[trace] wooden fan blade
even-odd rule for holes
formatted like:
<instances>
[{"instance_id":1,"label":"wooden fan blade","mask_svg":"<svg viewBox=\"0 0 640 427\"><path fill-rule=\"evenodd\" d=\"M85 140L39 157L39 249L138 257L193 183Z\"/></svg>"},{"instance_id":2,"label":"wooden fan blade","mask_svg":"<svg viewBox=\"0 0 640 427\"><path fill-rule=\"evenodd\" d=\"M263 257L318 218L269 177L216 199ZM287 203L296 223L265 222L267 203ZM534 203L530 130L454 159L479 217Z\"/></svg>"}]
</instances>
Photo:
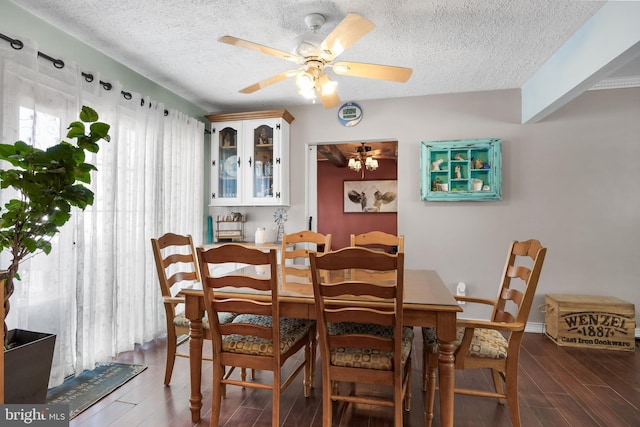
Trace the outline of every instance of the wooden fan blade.
<instances>
[{"instance_id":1,"label":"wooden fan blade","mask_svg":"<svg viewBox=\"0 0 640 427\"><path fill-rule=\"evenodd\" d=\"M352 62L339 62L334 64L333 65L333 70L336 74L377 79L399 82L406 82L410 77L412 73L412 69L408 68L393 66Z\"/></svg>"},{"instance_id":2,"label":"wooden fan blade","mask_svg":"<svg viewBox=\"0 0 640 427\"><path fill-rule=\"evenodd\" d=\"M300 56L269 47L256 43L248 41L227 35L219 38L218 41L224 43L245 48L251 50L290 61L301 64L305 59Z\"/></svg>"},{"instance_id":3,"label":"wooden fan blade","mask_svg":"<svg viewBox=\"0 0 640 427\"><path fill-rule=\"evenodd\" d=\"M320 46L320 57L327 62L331 61L349 47L373 29L376 26L372 22L354 13L350 13L324 40Z\"/></svg>"},{"instance_id":4,"label":"wooden fan blade","mask_svg":"<svg viewBox=\"0 0 640 427\"><path fill-rule=\"evenodd\" d=\"M336 107L340 105L341 101L337 93L337 91L335 91L330 94L323 94L320 90L319 95L325 109L326 107L327 109Z\"/></svg>"},{"instance_id":5,"label":"wooden fan blade","mask_svg":"<svg viewBox=\"0 0 640 427\"><path fill-rule=\"evenodd\" d=\"M240 90L239 92L248 94L264 88L268 86L279 82L289 77L294 76L297 70L290 70L283 73L271 77L249 86Z\"/></svg>"},{"instance_id":6,"label":"wooden fan blade","mask_svg":"<svg viewBox=\"0 0 640 427\"><path fill-rule=\"evenodd\" d=\"M329 77L326 73L322 73L318 78L316 85L316 90L319 95L324 107L327 108L332 108L340 104L340 99L337 94L336 83L331 81Z\"/></svg>"}]
</instances>

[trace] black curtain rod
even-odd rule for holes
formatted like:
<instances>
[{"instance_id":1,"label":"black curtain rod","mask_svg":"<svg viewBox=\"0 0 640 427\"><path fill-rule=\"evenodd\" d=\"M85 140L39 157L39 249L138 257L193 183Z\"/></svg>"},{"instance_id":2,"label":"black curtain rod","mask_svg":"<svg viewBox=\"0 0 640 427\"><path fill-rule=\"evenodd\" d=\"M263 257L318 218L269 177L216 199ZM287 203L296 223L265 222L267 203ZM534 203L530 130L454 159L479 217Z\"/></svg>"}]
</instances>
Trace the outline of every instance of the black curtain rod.
<instances>
[{"instance_id":1,"label":"black curtain rod","mask_svg":"<svg viewBox=\"0 0 640 427\"><path fill-rule=\"evenodd\" d=\"M38 50L37 55L51 62L55 68L60 69L64 68L65 64L62 60L54 58ZM11 47L16 50L20 50L24 47L24 43L20 40L11 38L1 33L0 34L0 38L10 43ZM111 83L100 80L99 82L103 89L108 91L112 89L113 85ZM93 74L90 73L80 72L87 82L92 82L94 78ZM133 95L129 92L121 91L122 96L127 100L131 100ZM164 112L164 116L168 116L169 112L165 108ZM140 106L144 106L145 101L142 97ZM149 103L149 109L153 106Z\"/></svg>"}]
</instances>

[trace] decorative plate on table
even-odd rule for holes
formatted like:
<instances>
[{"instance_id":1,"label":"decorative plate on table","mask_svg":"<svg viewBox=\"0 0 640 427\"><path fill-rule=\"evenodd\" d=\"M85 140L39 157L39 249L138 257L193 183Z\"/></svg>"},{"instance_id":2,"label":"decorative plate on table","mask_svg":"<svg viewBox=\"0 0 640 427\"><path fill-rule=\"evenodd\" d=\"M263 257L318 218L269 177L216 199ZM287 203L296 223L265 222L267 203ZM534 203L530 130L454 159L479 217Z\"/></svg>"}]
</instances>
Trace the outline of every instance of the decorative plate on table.
<instances>
[{"instance_id":1,"label":"decorative plate on table","mask_svg":"<svg viewBox=\"0 0 640 427\"><path fill-rule=\"evenodd\" d=\"M225 160L223 167L223 169L226 175L230 177L236 177L237 175L237 157L238 156L234 155L229 157Z\"/></svg>"}]
</instances>

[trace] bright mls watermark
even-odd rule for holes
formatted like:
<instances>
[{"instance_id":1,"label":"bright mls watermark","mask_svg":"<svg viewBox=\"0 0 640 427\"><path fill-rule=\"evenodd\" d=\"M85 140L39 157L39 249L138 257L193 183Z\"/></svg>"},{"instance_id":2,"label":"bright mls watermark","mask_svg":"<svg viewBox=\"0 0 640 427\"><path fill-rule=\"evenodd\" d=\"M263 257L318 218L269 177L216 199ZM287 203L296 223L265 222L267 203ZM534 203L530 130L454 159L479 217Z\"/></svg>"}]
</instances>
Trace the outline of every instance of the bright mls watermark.
<instances>
[{"instance_id":1,"label":"bright mls watermark","mask_svg":"<svg viewBox=\"0 0 640 427\"><path fill-rule=\"evenodd\" d=\"M0 426L19 426L54 427L69 427L69 404L54 404L50 405L42 404L6 404L0 406Z\"/></svg>"}]
</instances>

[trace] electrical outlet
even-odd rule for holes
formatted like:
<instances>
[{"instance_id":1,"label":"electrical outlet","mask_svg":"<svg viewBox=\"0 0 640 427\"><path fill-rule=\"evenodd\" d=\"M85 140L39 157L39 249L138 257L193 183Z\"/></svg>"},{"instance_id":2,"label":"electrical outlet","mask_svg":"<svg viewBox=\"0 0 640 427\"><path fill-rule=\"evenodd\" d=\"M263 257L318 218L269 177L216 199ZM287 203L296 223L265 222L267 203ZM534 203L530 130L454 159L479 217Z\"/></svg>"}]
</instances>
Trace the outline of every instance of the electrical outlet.
<instances>
[{"instance_id":1,"label":"electrical outlet","mask_svg":"<svg viewBox=\"0 0 640 427\"><path fill-rule=\"evenodd\" d=\"M466 296L466 284L462 282L459 282L456 289L456 295L459 296ZM458 301L459 306L460 305L464 305L465 303L465 301Z\"/></svg>"}]
</instances>

